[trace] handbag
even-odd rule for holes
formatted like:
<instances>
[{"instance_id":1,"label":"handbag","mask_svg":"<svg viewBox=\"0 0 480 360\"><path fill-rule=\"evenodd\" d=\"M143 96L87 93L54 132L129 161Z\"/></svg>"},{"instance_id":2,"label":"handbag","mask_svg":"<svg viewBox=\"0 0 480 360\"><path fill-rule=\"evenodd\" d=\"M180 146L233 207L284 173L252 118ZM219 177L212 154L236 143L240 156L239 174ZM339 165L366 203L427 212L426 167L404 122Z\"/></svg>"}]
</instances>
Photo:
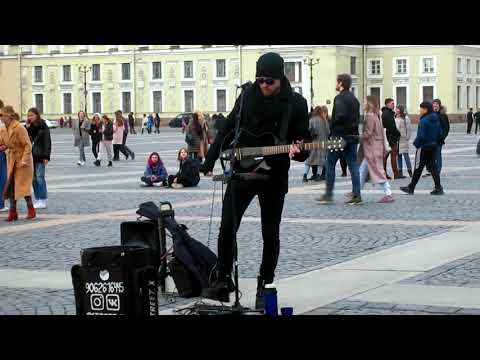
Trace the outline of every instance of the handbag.
<instances>
[{"instance_id":1,"label":"handbag","mask_svg":"<svg viewBox=\"0 0 480 360\"><path fill-rule=\"evenodd\" d=\"M194 144L194 140L192 135L188 132L187 133L185 137L185 141L188 145L193 146Z\"/></svg>"}]
</instances>

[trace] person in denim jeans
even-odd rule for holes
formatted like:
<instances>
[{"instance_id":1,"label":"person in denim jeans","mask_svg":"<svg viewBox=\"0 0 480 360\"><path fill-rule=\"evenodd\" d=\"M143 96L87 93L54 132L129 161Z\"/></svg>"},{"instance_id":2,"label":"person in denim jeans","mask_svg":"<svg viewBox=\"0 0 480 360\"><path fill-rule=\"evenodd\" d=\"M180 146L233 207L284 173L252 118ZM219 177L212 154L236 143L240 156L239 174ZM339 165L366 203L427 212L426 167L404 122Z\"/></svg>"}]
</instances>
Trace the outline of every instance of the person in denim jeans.
<instances>
[{"instance_id":1,"label":"person in denim jeans","mask_svg":"<svg viewBox=\"0 0 480 360\"><path fill-rule=\"evenodd\" d=\"M32 185L33 187L35 198L33 204L36 209L47 207L47 187L45 177L45 167L50 160L51 148L51 140L49 128L41 117L37 108L30 108L27 115L29 125L27 131L32 143L32 152L34 164L34 173Z\"/></svg>"},{"instance_id":2,"label":"person in denim jeans","mask_svg":"<svg viewBox=\"0 0 480 360\"><path fill-rule=\"evenodd\" d=\"M362 203L359 172L359 167L357 163L357 150L359 139L359 130L360 104L350 90L352 82L351 76L347 74L340 74L337 78L336 90L340 92L334 99L334 105L332 113L332 125L330 129L330 138L342 137L347 143L343 151L329 152L327 156L326 169L326 192L321 198L317 199L320 203L333 203L333 192L335 180L335 169L337 161L342 158L346 161L351 174L352 184L352 193L349 195L350 199L346 202L353 205Z\"/></svg>"}]
</instances>

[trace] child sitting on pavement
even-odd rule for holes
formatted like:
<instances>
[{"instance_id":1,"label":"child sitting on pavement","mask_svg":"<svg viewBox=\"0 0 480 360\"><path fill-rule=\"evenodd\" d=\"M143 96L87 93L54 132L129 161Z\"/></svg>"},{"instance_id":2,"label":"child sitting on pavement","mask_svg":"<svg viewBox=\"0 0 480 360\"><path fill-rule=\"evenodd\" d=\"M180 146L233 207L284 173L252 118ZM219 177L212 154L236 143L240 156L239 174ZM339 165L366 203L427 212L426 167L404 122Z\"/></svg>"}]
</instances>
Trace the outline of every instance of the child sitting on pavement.
<instances>
[{"instance_id":1,"label":"child sitting on pavement","mask_svg":"<svg viewBox=\"0 0 480 360\"><path fill-rule=\"evenodd\" d=\"M153 152L148 159L147 166L145 170L144 175L141 179L143 183L142 185L147 187L156 186L169 186L167 181L168 177L167 171L160 156L157 152Z\"/></svg>"}]
</instances>

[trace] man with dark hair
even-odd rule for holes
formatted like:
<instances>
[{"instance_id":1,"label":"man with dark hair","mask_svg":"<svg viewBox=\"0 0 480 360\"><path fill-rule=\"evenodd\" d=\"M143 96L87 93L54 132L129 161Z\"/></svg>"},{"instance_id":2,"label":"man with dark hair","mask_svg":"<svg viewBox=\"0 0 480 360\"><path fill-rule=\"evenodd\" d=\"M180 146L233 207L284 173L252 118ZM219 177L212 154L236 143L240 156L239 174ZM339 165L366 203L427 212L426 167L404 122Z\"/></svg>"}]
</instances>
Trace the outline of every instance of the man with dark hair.
<instances>
[{"instance_id":1,"label":"man with dark hair","mask_svg":"<svg viewBox=\"0 0 480 360\"><path fill-rule=\"evenodd\" d=\"M473 108L470 108L468 113L466 114L467 120L467 134L471 134L471 131L473 123Z\"/></svg>"},{"instance_id":2,"label":"man with dark hair","mask_svg":"<svg viewBox=\"0 0 480 360\"><path fill-rule=\"evenodd\" d=\"M412 196L425 166L430 169L435 185L435 189L430 193L433 195L443 195L444 193L440 181L440 177L437 171L435 160L436 153L439 141L443 136L441 125L437 115L433 110L432 102L422 102L420 105L420 121L418 126L417 135L414 144L417 149L415 161L415 170L411 182L408 186L400 187L400 190Z\"/></svg>"},{"instance_id":3,"label":"man with dark hair","mask_svg":"<svg viewBox=\"0 0 480 360\"><path fill-rule=\"evenodd\" d=\"M446 109L443 107L440 99L435 99L432 104L433 110L437 115L440 121L440 125L442 129L442 136L439 141L436 152L435 161L438 174L440 175L442 168L442 148L449 133L450 127L449 119L446 113Z\"/></svg>"},{"instance_id":4,"label":"man with dark hair","mask_svg":"<svg viewBox=\"0 0 480 360\"><path fill-rule=\"evenodd\" d=\"M239 147L242 147L243 137L248 132L253 134L274 133L282 144L290 143L290 154L269 156L265 158L271 169L267 180L249 180L235 182L235 187L228 183L223 203L218 246L217 279L201 293L203 297L223 302L229 302L229 296L234 289L231 277L233 262L233 236L234 222L239 226L244 213L255 196L258 196L261 212L261 222L263 241L263 251L260 275L257 280L256 309L263 309L265 285L273 283L279 255L280 241L279 232L285 196L288 191L288 174L291 159L302 162L308 158L308 152L300 153L298 145L293 145L293 141L310 140L308 109L306 100L299 94L294 92L284 72L284 59L276 53L266 53L258 59L256 70L256 80L254 84L245 88L240 127L242 131L239 141ZM225 120L208 152L204 163L200 169L205 175L213 171L215 163L219 156L223 144L235 128L236 116L240 107L240 97L236 102L234 108ZM234 221L232 210L232 198L235 194L236 217Z\"/></svg>"},{"instance_id":5,"label":"man with dark hair","mask_svg":"<svg viewBox=\"0 0 480 360\"><path fill-rule=\"evenodd\" d=\"M385 107L382 108L382 120L383 126L386 130L387 140L391 149L391 150L384 158L384 169L387 176L387 180L392 178L388 176L387 169L387 165L388 157L391 156L391 166L394 173L394 178L397 179L401 178L398 168L398 143L401 135L396 126L395 119L395 103L393 99L387 98L385 101Z\"/></svg>"},{"instance_id":6,"label":"man with dark hair","mask_svg":"<svg viewBox=\"0 0 480 360\"><path fill-rule=\"evenodd\" d=\"M475 134L477 134L477 132L480 127L480 108L478 108L476 113L474 114L475 122Z\"/></svg>"},{"instance_id":7,"label":"man with dark hair","mask_svg":"<svg viewBox=\"0 0 480 360\"><path fill-rule=\"evenodd\" d=\"M360 186L359 167L357 163L357 150L359 139L359 131L360 105L357 99L350 91L352 81L350 75L346 74L342 74L337 76L336 89L339 93L334 100L334 105L332 113L332 119L330 131L330 137L341 137L347 142L344 151L338 152L330 152L327 154L326 171L326 193L320 198L316 200L323 204L328 204L333 202L333 194L335 179L335 172L336 164L339 158L344 158L348 165L351 174L352 184L352 192L351 197L347 203L353 205L362 203Z\"/></svg>"}]
</instances>

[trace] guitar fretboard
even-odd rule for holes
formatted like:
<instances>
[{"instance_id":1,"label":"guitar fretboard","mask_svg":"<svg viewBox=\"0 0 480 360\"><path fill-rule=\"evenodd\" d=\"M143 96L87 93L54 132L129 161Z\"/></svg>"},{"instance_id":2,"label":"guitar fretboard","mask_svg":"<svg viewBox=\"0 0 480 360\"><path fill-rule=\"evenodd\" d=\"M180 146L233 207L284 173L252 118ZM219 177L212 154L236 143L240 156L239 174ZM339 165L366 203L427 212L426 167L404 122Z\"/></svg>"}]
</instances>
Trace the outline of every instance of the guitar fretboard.
<instances>
[{"instance_id":1,"label":"guitar fretboard","mask_svg":"<svg viewBox=\"0 0 480 360\"><path fill-rule=\"evenodd\" d=\"M264 147L253 147L243 148L239 149L241 157L264 156L276 155L281 154L289 153L291 144L287 144L289 145L284 145ZM323 149L330 145L330 142L321 141L316 143L308 143L300 144L300 150L305 151L315 150L319 149Z\"/></svg>"}]
</instances>

